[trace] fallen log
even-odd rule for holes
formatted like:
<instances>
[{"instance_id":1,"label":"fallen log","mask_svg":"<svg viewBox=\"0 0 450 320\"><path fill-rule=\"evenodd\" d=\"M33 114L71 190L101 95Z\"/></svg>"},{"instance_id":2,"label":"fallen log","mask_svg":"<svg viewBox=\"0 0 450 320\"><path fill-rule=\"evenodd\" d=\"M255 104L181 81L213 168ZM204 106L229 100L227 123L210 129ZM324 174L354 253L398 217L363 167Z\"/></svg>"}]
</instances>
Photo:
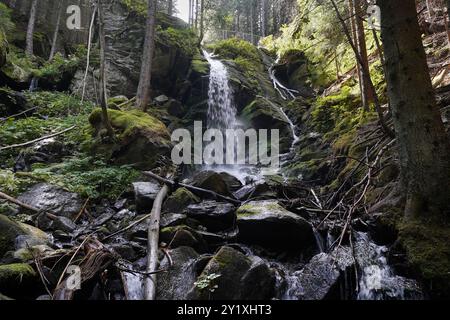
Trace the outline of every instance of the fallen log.
<instances>
[{"instance_id":1,"label":"fallen log","mask_svg":"<svg viewBox=\"0 0 450 320\"><path fill-rule=\"evenodd\" d=\"M164 184L168 185L172 187L179 186L187 189L192 192L199 194L206 194L213 198L213 199L217 200L219 199L233 204L239 206L243 203L242 202L238 200L219 194L210 190L205 189L181 183L177 183L171 180L164 178L161 177L151 172L143 172L145 175L158 181Z\"/></svg>"},{"instance_id":2,"label":"fallen log","mask_svg":"<svg viewBox=\"0 0 450 320\"><path fill-rule=\"evenodd\" d=\"M148 232L147 255L147 266L146 273L149 274L145 277L144 286L144 294L145 300L155 300L156 293L156 289L157 273L156 273L158 262L159 236L161 210L163 202L169 193L170 189L169 189L168 185L164 185L159 192L154 202L150 218L148 220Z\"/></svg>"}]
</instances>

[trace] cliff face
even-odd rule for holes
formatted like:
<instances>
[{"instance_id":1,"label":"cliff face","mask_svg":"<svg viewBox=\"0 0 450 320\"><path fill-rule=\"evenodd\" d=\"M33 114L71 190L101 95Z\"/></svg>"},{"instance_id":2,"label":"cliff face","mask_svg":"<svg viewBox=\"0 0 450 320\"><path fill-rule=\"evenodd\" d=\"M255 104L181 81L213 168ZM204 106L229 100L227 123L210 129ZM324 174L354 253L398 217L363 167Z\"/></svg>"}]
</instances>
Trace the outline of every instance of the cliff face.
<instances>
[{"instance_id":1,"label":"cliff face","mask_svg":"<svg viewBox=\"0 0 450 320\"><path fill-rule=\"evenodd\" d=\"M76 0L72 1L62 0L40 0L38 5L36 31L39 36L34 38L40 43L35 46L36 54L48 55L51 41L57 20L59 3L62 1L62 17L60 23L60 29L58 45L59 52L67 49L67 44L80 44L86 42L88 34L88 28L91 16L91 7L88 0ZM16 23L18 31L15 36L15 42L19 45L24 42L27 23L31 4L31 0L0 0L14 10L13 11L14 22ZM82 30L69 30L66 26L66 22L68 15L66 12L67 6L72 4L80 6L81 12L81 20Z\"/></svg>"}]
</instances>

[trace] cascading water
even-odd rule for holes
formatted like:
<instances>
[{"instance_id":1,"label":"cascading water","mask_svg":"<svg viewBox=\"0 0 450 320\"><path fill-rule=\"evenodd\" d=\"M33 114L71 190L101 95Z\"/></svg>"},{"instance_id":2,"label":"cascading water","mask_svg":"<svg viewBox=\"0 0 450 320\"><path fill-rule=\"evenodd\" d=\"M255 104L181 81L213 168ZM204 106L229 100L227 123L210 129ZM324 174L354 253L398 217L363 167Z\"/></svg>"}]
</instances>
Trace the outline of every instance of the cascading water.
<instances>
[{"instance_id":1,"label":"cascading water","mask_svg":"<svg viewBox=\"0 0 450 320\"><path fill-rule=\"evenodd\" d=\"M210 65L210 76L208 96L208 109L207 118L208 120L207 127L217 129L223 131L227 129L235 129L237 126L237 112L233 102L233 93L229 83L229 79L227 70L224 64L219 60L214 59L208 52L204 51L205 56Z\"/></svg>"}]
</instances>

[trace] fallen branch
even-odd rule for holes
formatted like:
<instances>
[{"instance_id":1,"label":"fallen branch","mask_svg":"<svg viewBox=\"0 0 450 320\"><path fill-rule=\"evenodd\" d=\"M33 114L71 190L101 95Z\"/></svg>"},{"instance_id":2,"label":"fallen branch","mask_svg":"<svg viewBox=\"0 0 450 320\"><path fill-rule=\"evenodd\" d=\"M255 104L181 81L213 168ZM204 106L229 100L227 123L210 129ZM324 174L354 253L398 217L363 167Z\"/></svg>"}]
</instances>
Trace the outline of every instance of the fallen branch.
<instances>
[{"instance_id":1,"label":"fallen branch","mask_svg":"<svg viewBox=\"0 0 450 320\"><path fill-rule=\"evenodd\" d=\"M159 237L160 222L161 210L163 202L169 193L170 189L167 185L164 185L159 192L153 204L151 215L148 221L148 232L147 255L147 266L146 273L151 276L145 278L144 285L144 292L145 300L155 300L156 292L156 284L157 276L156 272L158 261Z\"/></svg>"},{"instance_id":2,"label":"fallen branch","mask_svg":"<svg viewBox=\"0 0 450 320\"><path fill-rule=\"evenodd\" d=\"M172 187L178 186L183 187L195 193L198 193L207 194L215 199L218 199L226 201L238 206L239 206L243 203L241 201L227 197L217 193L210 190L205 189L181 183L177 183L171 180L164 178L161 177L151 172L143 172L145 175L158 181L164 184L168 185Z\"/></svg>"},{"instance_id":3,"label":"fallen branch","mask_svg":"<svg viewBox=\"0 0 450 320\"><path fill-rule=\"evenodd\" d=\"M18 117L31 111L33 111L37 109L38 107L36 106L31 108L30 108L17 114L12 115L4 118L0 118L0 122L3 122L8 120L14 118Z\"/></svg>"},{"instance_id":4,"label":"fallen branch","mask_svg":"<svg viewBox=\"0 0 450 320\"><path fill-rule=\"evenodd\" d=\"M19 144L9 145L11 146L0 147L0 151L17 148L22 147L26 147L33 144L38 142L44 140L63 134L76 128L76 126L73 126L71 127L59 132L45 136L42 137L31 141Z\"/></svg>"}]
</instances>

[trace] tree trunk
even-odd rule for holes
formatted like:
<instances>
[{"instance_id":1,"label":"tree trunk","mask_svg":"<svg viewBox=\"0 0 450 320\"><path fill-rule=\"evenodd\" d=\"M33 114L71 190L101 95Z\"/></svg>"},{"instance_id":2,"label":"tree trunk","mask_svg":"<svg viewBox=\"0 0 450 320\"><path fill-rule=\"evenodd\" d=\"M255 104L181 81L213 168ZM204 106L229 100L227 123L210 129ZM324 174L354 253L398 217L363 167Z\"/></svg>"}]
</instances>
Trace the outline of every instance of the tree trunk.
<instances>
[{"instance_id":1,"label":"tree trunk","mask_svg":"<svg viewBox=\"0 0 450 320\"><path fill-rule=\"evenodd\" d=\"M146 24L146 31L142 61L139 85L138 85L136 106L145 112L150 101L151 82L152 62L153 62L155 33L155 15L157 3L157 0L148 0L148 14Z\"/></svg>"},{"instance_id":2,"label":"tree trunk","mask_svg":"<svg viewBox=\"0 0 450 320\"><path fill-rule=\"evenodd\" d=\"M98 4L97 6L98 10L99 28L100 56L100 97L102 113L102 122L108 133L109 138L114 141L114 131L109 120L107 105L107 89L106 64L106 59L105 55L106 45L104 27L104 19L103 2L104 0L98 0Z\"/></svg>"},{"instance_id":3,"label":"tree trunk","mask_svg":"<svg viewBox=\"0 0 450 320\"><path fill-rule=\"evenodd\" d=\"M205 11L204 4L204 0L201 0L200 17L200 29L199 42L200 46L202 42L204 37L204 9Z\"/></svg>"},{"instance_id":4,"label":"tree trunk","mask_svg":"<svg viewBox=\"0 0 450 320\"><path fill-rule=\"evenodd\" d=\"M432 0L426 0L426 4L430 20L432 20L434 16L434 10Z\"/></svg>"},{"instance_id":5,"label":"tree trunk","mask_svg":"<svg viewBox=\"0 0 450 320\"><path fill-rule=\"evenodd\" d=\"M171 16L173 15L173 0L168 0L168 15Z\"/></svg>"},{"instance_id":6,"label":"tree trunk","mask_svg":"<svg viewBox=\"0 0 450 320\"><path fill-rule=\"evenodd\" d=\"M34 53L33 42L33 38L36 19L38 0L32 0L29 19L26 36L26 54L31 57Z\"/></svg>"},{"instance_id":7,"label":"tree trunk","mask_svg":"<svg viewBox=\"0 0 450 320\"><path fill-rule=\"evenodd\" d=\"M54 56L56 52L57 46L57 41L60 28L61 18L62 14L62 10L64 1L62 0L58 2L58 10L56 23L53 37L51 50L50 53L49 57L49 61L53 60Z\"/></svg>"},{"instance_id":8,"label":"tree trunk","mask_svg":"<svg viewBox=\"0 0 450 320\"><path fill-rule=\"evenodd\" d=\"M417 17L415 0L394 1L390 0L378 0L381 10L382 39L385 51L388 90L398 142L401 171L402 183L406 196L406 211L407 216L445 210L449 205L448 201L450 192L450 143L445 131L440 112L437 106L435 95L433 90Z\"/></svg>"},{"instance_id":9,"label":"tree trunk","mask_svg":"<svg viewBox=\"0 0 450 320\"><path fill-rule=\"evenodd\" d=\"M357 41L358 51L364 66L360 66L361 71L365 69L365 70L369 70L369 64L368 60L366 43L364 26L363 21L364 14L363 13L363 5L362 0L354 0L354 4L355 18ZM370 109L370 103L373 102L373 98L374 94L370 87L365 79L365 77L361 75L360 79L361 95L363 108L367 111Z\"/></svg>"}]
</instances>

